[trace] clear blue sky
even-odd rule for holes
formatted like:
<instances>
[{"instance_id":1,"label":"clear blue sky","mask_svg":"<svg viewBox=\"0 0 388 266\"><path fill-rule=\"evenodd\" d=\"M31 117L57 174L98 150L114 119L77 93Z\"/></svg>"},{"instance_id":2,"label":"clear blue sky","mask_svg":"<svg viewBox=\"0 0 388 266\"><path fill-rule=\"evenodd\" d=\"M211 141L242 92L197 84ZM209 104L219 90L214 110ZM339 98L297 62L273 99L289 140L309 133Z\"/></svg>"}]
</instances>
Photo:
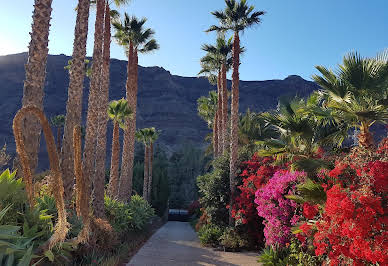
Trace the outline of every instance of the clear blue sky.
<instances>
[{"instance_id":1,"label":"clear blue sky","mask_svg":"<svg viewBox=\"0 0 388 266\"><path fill-rule=\"evenodd\" d=\"M255 80L282 79L292 74L297 74L308 80L315 71L314 65L335 66L346 52L356 50L367 56L373 56L388 46L388 0L278 0L248 0L249 3L255 5L257 9L267 11L262 24L245 32L240 41L248 49L243 57L240 71L242 80ZM147 26L154 29L161 48L153 54L143 55L138 59L141 66L160 66L175 74L185 76L195 76L199 69L199 60L203 53L200 49L201 44L214 42L215 34L203 33L208 26L218 22L211 16L210 11L224 8L224 0L133 0L131 4L119 11L148 18ZM33 6L33 0L8 1L1 0L0 17L0 55L27 51ZM72 51L76 0L53 0L53 9L49 48L49 53L71 55ZM88 55L92 55L94 19L94 11L91 11L88 45ZM126 59L122 48L112 43L111 58Z\"/></svg>"}]
</instances>

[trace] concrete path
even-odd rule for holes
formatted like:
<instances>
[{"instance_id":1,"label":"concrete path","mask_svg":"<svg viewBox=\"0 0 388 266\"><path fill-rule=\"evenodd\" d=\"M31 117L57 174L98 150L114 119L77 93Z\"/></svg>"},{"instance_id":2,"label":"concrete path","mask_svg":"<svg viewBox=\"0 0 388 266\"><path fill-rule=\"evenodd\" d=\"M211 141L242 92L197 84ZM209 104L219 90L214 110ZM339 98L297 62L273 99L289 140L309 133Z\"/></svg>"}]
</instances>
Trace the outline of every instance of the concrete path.
<instances>
[{"instance_id":1,"label":"concrete path","mask_svg":"<svg viewBox=\"0 0 388 266\"><path fill-rule=\"evenodd\" d=\"M215 251L209 248L203 248L200 244L196 234L189 224L184 222L168 222L153 235L126 266L156 266L160 265L167 266L184 266L207 265L215 265L232 266L239 265L244 266L259 265L257 262L257 253L235 253Z\"/></svg>"}]
</instances>

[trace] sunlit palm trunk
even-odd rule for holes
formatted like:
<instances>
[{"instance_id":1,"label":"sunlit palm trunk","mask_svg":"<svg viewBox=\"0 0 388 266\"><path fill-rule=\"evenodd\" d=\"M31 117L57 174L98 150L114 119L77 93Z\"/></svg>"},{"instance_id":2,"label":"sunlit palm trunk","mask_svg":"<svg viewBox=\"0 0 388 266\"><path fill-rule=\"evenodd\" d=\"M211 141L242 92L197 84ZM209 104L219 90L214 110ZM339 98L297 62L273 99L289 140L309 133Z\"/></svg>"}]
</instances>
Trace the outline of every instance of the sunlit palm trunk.
<instances>
[{"instance_id":1,"label":"sunlit palm trunk","mask_svg":"<svg viewBox=\"0 0 388 266\"><path fill-rule=\"evenodd\" d=\"M44 84L46 73L46 67L48 52L48 41L52 8L51 9L52 0L35 0L31 35L31 40L29 46L28 60L25 66L25 71L26 75L24 83L22 105L23 107L33 105L43 110ZM41 131L41 126L37 118L31 115L27 115L23 120L22 125L22 134L32 173L34 173L37 166Z\"/></svg>"},{"instance_id":2,"label":"sunlit palm trunk","mask_svg":"<svg viewBox=\"0 0 388 266\"><path fill-rule=\"evenodd\" d=\"M89 93L87 120L85 141L83 157L83 163L82 168L86 185L86 194L90 196L90 185L94 174L96 154L97 133L99 117L98 118L99 95L101 83L102 54L103 36L105 1L103 0L97 0L97 10L95 26L94 45L93 55L92 74Z\"/></svg>"},{"instance_id":3,"label":"sunlit palm trunk","mask_svg":"<svg viewBox=\"0 0 388 266\"><path fill-rule=\"evenodd\" d=\"M369 123L365 121L362 121L361 123L360 132L358 136L359 146L368 149L374 147L374 140L372 135L369 129L370 129Z\"/></svg>"},{"instance_id":4,"label":"sunlit palm trunk","mask_svg":"<svg viewBox=\"0 0 388 266\"><path fill-rule=\"evenodd\" d=\"M153 175L152 177L153 165L152 167L153 161L153 143L151 142L149 150L149 172L148 191L148 201L151 205L152 201L152 183Z\"/></svg>"},{"instance_id":5,"label":"sunlit palm trunk","mask_svg":"<svg viewBox=\"0 0 388 266\"><path fill-rule=\"evenodd\" d=\"M143 197L147 202L148 200L148 192L149 174L149 146L147 145L145 145L144 166L144 176L143 193Z\"/></svg>"},{"instance_id":6,"label":"sunlit palm trunk","mask_svg":"<svg viewBox=\"0 0 388 266\"><path fill-rule=\"evenodd\" d=\"M229 225L233 225L233 219L231 213L232 207L234 203L235 187L235 180L237 167L238 151L238 123L239 101L239 56L240 51L239 36L238 32L235 32L234 36L233 49L233 63L232 86L231 109L231 123L230 146L230 196L229 221Z\"/></svg>"},{"instance_id":7,"label":"sunlit palm trunk","mask_svg":"<svg viewBox=\"0 0 388 266\"><path fill-rule=\"evenodd\" d=\"M104 205L105 170L106 164L106 144L107 140L106 138L108 118L107 113L107 109L109 98L109 79L110 57L111 30L110 23L110 10L107 2L105 9L104 41L103 48L102 80L100 90L100 100L98 108L99 118L97 143L96 152L96 165L94 181L93 200L94 213L96 217L101 218L105 216ZM117 180L118 178L118 172L117 174Z\"/></svg>"},{"instance_id":8,"label":"sunlit palm trunk","mask_svg":"<svg viewBox=\"0 0 388 266\"><path fill-rule=\"evenodd\" d=\"M114 124L113 134L112 141L112 153L111 157L110 178L108 190L108 193L111 198L116 198L118 194L119 180L119 158L120 152L119 131L119 125L117 121L115 121Z\"/></svg>"},{"instance_id":9,"label":"sunlit palm trunk","mask_svg":"<svg viewBox=\"0 0 388 266\"><path fill-rule=\"evenodd\" d=\"M218 141L217 146L218 151L217 156L222 155L223 153L223 141L224 141L222 133L222 100L223 102L222 93L222 80L221 71L218 72L217 83L217 100L218 98L217 105L217 111L216 109L217 115L217 129Z\"/></svg>"},{"instance_id":10,"label":"sunlit palm trunk","mask_svg":"<svg viewBox=\"0 0 388 266\"><path fill-rule=\"evenodd\" d=\"M73 192L74 178L73 141L73 128L81 125L82 115L82 106L83 86L85 74L85 67L86 45L88 30L88 25L90 0L79 0L77 14L75 29L75 37L73 47L72 63L69 78L68 98L66 108L66 115L63 138L63 144L61 154L61 167L63 174L64 184L65 200L68 201L71 199Z\"/></svg>"},{"instance_id":11,"label":"sunlit palm trunk","mask_svg":"<svg viewBox=\"0 0 388 266\"><path fill-rule=\"evenodd\" d=\"M128 201L132 193L132 180L133 170L134 150L135 142L136 120L136 109L137 101L135 97L137 96L137 92L135 92L135 78L134 71L135 65L137 69L137 66L132 43L130 43L128 58L127 74L126 91L126 97L129 106L133 113L132 119L128 119L125 124L124 139L123 144L122 163L120 179L119 192L118 198L123 201Z\"/></svg>"},{"instance_id":12,"label":"sunlit palm trunk","mask_svg":"<svg viewBox=\"0 0 388 266\"><path fill-rule=\"evenodd\" d=\"M222 127L223 145L223 153L227 152L228 146L228 97L226 72L226 68L225 64L223 64L221 69L222 81Z\"/></svg>"}]
</instances>

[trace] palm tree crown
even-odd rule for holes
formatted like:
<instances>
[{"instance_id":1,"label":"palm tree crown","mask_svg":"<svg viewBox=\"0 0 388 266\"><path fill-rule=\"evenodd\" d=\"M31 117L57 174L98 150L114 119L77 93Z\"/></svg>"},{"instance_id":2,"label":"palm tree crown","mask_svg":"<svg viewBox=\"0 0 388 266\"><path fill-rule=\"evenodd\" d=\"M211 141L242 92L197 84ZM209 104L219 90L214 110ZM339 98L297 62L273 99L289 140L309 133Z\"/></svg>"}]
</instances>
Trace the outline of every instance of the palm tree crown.
<instances>
[{"instance_id":1,"label":"palm tree crown","mask_svg":"<svg viewBox=\"0 0 388 266\"><path fill-rule=\"evenodd\" d=\"M129 108L127 100L123 99L119 99L121 100L115 100L110 102L108 108L108 114L109 118L115 122L118 122L121 128L125 128L124 127L125 118L126 119L133 115L132 114L132 110Z\"/></svg>"}]
</instances>

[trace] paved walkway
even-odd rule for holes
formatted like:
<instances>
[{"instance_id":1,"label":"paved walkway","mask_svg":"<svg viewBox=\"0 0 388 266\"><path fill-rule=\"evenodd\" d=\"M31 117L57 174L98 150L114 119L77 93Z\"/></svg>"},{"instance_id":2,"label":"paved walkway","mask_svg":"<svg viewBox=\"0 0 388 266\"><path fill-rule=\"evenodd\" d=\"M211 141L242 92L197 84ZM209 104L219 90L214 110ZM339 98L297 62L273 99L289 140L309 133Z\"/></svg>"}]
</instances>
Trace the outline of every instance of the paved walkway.
<instances>
[{"instance_id":1,"label":"paved walkway","mask_svg":"<svg viewBox=\"0 0 388 266\"><path fill-rule=\"evenodd\" d=\"M160 265L167 266L184 266L207 265L215 265L232 266L239 265L244 266L259 265L257 262L257 253L237 253L214 251L209 248L205 248L201 246L195 232L188 223L180 222L168 222L153 235L126 266L156 266Z\"/></svg>"}]
</instances>

